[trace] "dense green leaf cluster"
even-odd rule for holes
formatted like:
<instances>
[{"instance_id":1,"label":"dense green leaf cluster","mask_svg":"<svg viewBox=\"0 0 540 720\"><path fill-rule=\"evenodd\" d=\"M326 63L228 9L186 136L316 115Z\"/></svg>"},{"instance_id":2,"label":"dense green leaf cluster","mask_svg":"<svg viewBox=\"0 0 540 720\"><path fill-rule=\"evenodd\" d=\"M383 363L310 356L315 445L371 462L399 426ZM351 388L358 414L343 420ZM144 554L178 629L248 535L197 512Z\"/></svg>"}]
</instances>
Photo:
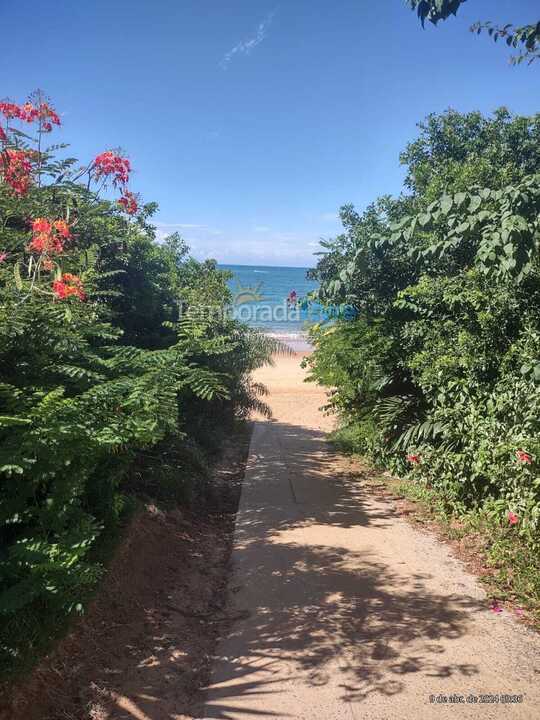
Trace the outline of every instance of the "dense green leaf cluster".
<instances>
[{"instance_id":1,"label":"dense green leaf cluster","mask_svg":"<svg viewBox=\"0 0 540 720\"><path fill-rule=\"evenodd\" d=\"M441 490L449 505L459 511L495 502L502 522L509 509L519 516L519 532L536 543L540 530L540 279L540 163L538 139L540 116L522 119L500 109L492 118L449 111L420 125L420 137L408 146L401 159L408 167L406 186L411 191L397 198L382 198L360 215L347 205L342 211L345 233L329 243L312 275L322 283L317 297L325 303L349 302L356 307L358 318L313 329L317 348L309 362L313 379L332 387L328 407L340 415L357 449L396 471Z\"/></svg>"},{"instance_id":2,"label":"dense green leaf cluster","mask_svg":"<svg viewBox=\"0 0 540 720\"><path fill-rule=\"evenodd\" d=\"M129 490L124 483L139 457L169 441L193 453L212 445L214 437L237 417L245 417L253 407L265 411L262 389L250 381L250 370L268 361L273 342L233 321L225 309L230 300L226 275L213 261L197 262L177 235L158 243L149 219L156 206L146 205L133 218L126 217L118 204L104 199L76 179L80 174L72 160L55 161L51 149L42 152L40 174L27 193L16 195L7 183L0 183L0 670L13 668L43 640L42 621L82 610L86 588L94 584L102 571L96 556L97 539L118 524ZM37 218L66 219L71 233L62 252L46 254L31 249L32 221ZM63 297L54 290L54 282L68 275L78 277L86 295ZM14 131L9 138L16 148L26 145L26 137ZM199 305L221 311L206 315L195 312ZM180 484L183 467L169 468ZM156 490L154 476L148 481L148 493ZM146 491L144 477L137 488Z\"/></svg>"}]
</instances>

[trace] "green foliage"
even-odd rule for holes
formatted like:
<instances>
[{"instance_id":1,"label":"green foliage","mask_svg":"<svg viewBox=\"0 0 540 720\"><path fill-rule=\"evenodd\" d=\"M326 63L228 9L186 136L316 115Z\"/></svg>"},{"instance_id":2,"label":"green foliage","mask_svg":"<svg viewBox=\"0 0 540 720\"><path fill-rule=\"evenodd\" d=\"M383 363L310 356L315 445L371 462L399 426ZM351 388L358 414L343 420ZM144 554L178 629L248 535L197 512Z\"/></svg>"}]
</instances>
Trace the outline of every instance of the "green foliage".
<instances>
[{"instance_id":1,"label":"green foliage","mask_svg":"<svg viewBox=\"0 0 540 720\"><path fill-rule=\"evenodd\" d=\"M472 185L497 189L518 183L526 176L538 171L540 160L540 117L536 115L531 117L514 116L502 106L494 112L492 117L485 117L479 112L460 113L451 109L441 114L431 114L418 126L420 131L417 139L408 144L400 159L407 169L405 184L425 207L447 192L469 191Z\"/></svg>"},{"instance_id":2,"label":"green foliage","mask_svg":"<svg viewBox=\"0 0 540 720\"><path fill-rule=\"evenodd\" d=\"M540 424L540 158L533 139L538 137L539 118L515 118L500 110L491 120L476 113L461 115L451 111L422 123L420 137L408 146L401 159L408 164L407 187L413 192L395 199L383 198L360 215L346 206L343 217L349 220L343 235L330 243L312 275L322 281L318 299L331 303L345 298L357 308L357 319L312 330L317 349L309 360L312 379L331 388L328 408L341 416L340 442L417 483L437 490L454 513L495 507L498 522L504 527L510 510L520 519L513 531L532 547L540 541L540 477L538 471ZM491 176L493 187L482 185ZM437 188L442 196L433 199Z\"/></svg>"},{"instance_id":3,"label":"green foliage","mask_svg":"<svg viewBox=\"0 0 540 720\"><path fill-rule=\"evenodd\" d=\"M455 16L460 6L467 0L406 0L412 9L416 11L423 27L426 20L435 24L442 20L445 20L452 15Z\"/></svg>"},{"instance_id":4,"label":"green foliage","mask_svg":"<svg viewBox=\"0 0 540 720\"><path fill-rule=\"evenodd\" d=\"M70 612L83 612L86 594L103 572L96 553L100 540L117 526L133 489L160 494L159 488L132 482L134 468L144 465L142 458L159 453L164 461L156 476L166 488L161 494L178 501L183 495L175 490L188 470L203 467L205 451L224 429L255 407L264 411L263 389L250 382L251 370L269 361L273 343L232 320L226 309L229 298L226 275L211 261L198 263L178 235L157 243L149 219L156 206L146 205L129 219L118 204L100 196L90 164L86 183L72 161L55 161L50 150L33 153L32 183L26 192L17 193L0 177L0 564L0 672L18 669ZM9 127L6 148L31 146L31 141ZM70 230L59 245L51 247L52 227L61 220ZM45 241L33 226L45 218ZM212 307L213 313L199 314L199 306Z\"/></svg>"}]
</instances>

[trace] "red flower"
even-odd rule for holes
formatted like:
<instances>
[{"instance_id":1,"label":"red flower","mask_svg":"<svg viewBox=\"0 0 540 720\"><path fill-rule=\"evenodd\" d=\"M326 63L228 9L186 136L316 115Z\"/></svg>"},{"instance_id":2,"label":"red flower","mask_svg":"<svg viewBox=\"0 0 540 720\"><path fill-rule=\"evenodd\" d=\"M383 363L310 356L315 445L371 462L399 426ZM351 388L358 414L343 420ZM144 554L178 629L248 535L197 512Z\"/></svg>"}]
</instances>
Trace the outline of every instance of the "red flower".
<instances>
[{"instance_id":1,"label":"red flower","mask_svg":"<svg viewBox=\"0 0 540 720\"><path fill-rule=\"evenodd\" d=\"M5 144L7 141L7 136L4 130L0 127L0 141L4 142Z\"/></svg>"},{"instance_id":2,"label":"red flower","mask_svg":"<svg viewBox=\"0 0 540 720\"><path fill-rule=\"evenodd\" d=\"M131 192L127 190L123 190L121 198L117 201L120 206L124 209L127 214L132 215L136 214L138 210L138 204L136 196Z\"/></svg>"},{"instance_id":3,"label":"red flower","mask_svg":"<svg viewBox=\"0 0 540 720\"><path fill-rule=\"evenodd\" d=\"M34 235L30 243L27 248L29 252L34 252L41 253L46 252L48 249L49 251L50 237L47 233L42 233Z\"/></svg>"},{"instance_id":4,"label":"red flower","mask_svg":"<svg viewBox=\"0 0 540 720\"><path fill-rule=\"evenodd\" d=\"M52 288L55 295L60 299L65 299L71 296L77 296L82 301L86 300L86 296L84 292L82 282L79 277L70 273L64 273L60 280L55 280L52 284Z\"/></svg>"},{"instance_id":5,"label":"red flower","mask_svg":"<svg viewBox=\"0 0 540 720\"><path fill-rule=\"evenodd\" d=\"M514 525L518 524L519 520L518 516L513 512L509 511L507 516L509 524L510 525Z\"/></svg>"},{"instance_id":6,"label":"red flower","mask_svg":"<svg viewBox=\"0 0 540 720\"><path fill-rule=\"evenodd\" d=\"M6 102L0 102L0 113L4 115L8 119L21 119L22 110L19 106L14 103Z\"/></svg>"},{"instance_id":7,"label":"red flower","mask_svg":"<svg viewBox=\"0 0 540 720\"><path fill-rule=\"evenodd\" d=\"M47 102L41 102L38 106L34 106L31 102L26 102L23 106L19 106L13 103L0 103L0 111L4 114L6 118L12 119L12 118L21 120L21 121L30 123L39 120L43 121L42 130L48 132L53 129L51 124L60 125L60 118Z\"/></svg>"},{"instance_id":8,"label":"red flower","mask_svg":"<svg viewBox=\"0 0 540 720\"><path fill-rule=\"evenodd\" d=\"M48 103L42 102L37 109L37 114L40 119L49 121L47 124L50 126L51 123L55 125L60 126L61 122L59 117L57 113L52 109Z\"/></svg>"},{"instance_id":9,"label":"red flower","mask_svg":"<svg viewBox=\"0 0 540 720\"><path fill-rule=\"evenodd\" d=\"M37 115L37 111L34 107L31 102L27 102L20 108L19 115L19 119L28 122L32 122L36 119Z\"/></svg>"},{"instance_id":10,"label":"red flower","mask_svg":"<svg viewBox=\"0 0 540 720\"><path fill-rule=\"evenodd\" d=\"M68 297L67 290L68 286L60 280L55 280L52 284L52 288L54 293L56 294L59 299L64 299Z\"/></svg>"},{"instance_id":11,"label":"red flower","mask_svg":"<svg viewBox=\"0 0 540 720\"><path fill-rule=\"evenodd\" d=\"M28 247L29 251L41 253L62 253L64 249L64 240L70 238L70 228L66 221L62 220L51 221L45 218L36 218L32 223L33 237Z\"/></svg>"},{"instance_id":12,"label":"red flower","mask_svg":"<svg viewBox=\"0 0 540 720\"><path fill-rule=\"evenodd\" d=\"M412 464L416 464L420 463L420 455L414 454L410 454L406 456L407 461Z\"/></svg>"},{"instance_id":13,"label":"red flower","mask_svg":"<svg viewBox=\"0 0 540 720\"><path fill-rule=\"evenodd\" d=\"M44 218L37 218L32 221L32 229L35 234L42 233L51 233L51 225L50 221Z\"/></svg>"},{"instance_id":14,"label":"red flower","mask_svg":"<svg viewBox=\"0 0 540 720\"><path fill-rule=\"evenodd\" d=\"M65 220L56 220L53 224L54 229L59 235L65 239L69 239L71 237L70 228L68 224Z\"/></svg>"},{"instance_id":15,"label":"red flower","mask_svg":"<svg viewBox=\"0 0 540 720\"><path fill-rule=\"evenodd\" d=\"M106 151L97 156L94 161L94 167L96 179L111 177L114 185L120 184L123 185L127 184L131 167L129 160L120 156L112 151Z\"/></svg>"},{"instance_id":16,"label":"red flower","mask_svg":"<svg viewBox=\"0 0 540 720\"><path fill-rule=\"evenodd\" d=\"M532 464L533 458L532 460L532 456L528 453L522 450L518 450L516 453L517 460L522 463L525 464Z\"/></svg>"},{"instance_id":17,"label":"red flower","mask_svg":"<svg viewBox=\"0 0 540 720\"><path fill-rule=\"evenodd\" d=\"M26 193L32 181L31 173L32 171L31 152L23 150L7 149L0 154L0 173L2 174L4 182L10 186L17 194L22 195Z\"/></svg>"}]
</instances>

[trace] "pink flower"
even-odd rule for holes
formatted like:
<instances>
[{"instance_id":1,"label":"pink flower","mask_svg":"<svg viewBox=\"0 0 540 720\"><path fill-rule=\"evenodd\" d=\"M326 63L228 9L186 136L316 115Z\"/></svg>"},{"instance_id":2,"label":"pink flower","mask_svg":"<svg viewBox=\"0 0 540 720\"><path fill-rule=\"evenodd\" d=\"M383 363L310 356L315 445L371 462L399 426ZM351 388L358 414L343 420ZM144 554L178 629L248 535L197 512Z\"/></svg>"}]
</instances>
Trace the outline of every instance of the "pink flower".
<instances>
[{"instance_id":1,"label":"pink flower","mask_svg":"<svg viewBox=\"0 0 540 720\"><path fill-rule=\"evenodd\" d=\"M517 460L522 463L525 464L532 464L532 456L528 453L522 450L518 450L516 453Z\"/></svg>"},{"instance_id":2,"label":"pink flower","mask_svg":"<svg viewBox=\"0 0 540 720\"><path fill-rule=\"evenodd\" d=\"M503 612L503 608L501 607L500 606L496 600L493 600L491 606L490 605L490 610L494 613L498 614Z\"/></svg>"},{"instance_id":3,"label":"pink flower","mask_svg":"<svg viewBox=\"0 0 540 720\"><path fill-rule=\"evenodd\" d=\"M509 511L507 516L509 525L514 525L518 524L519 520L519 518L514 512L510 511Z\"/></svg>"},{"instance_id":4,"label":"pink flower","mask_svg":"<svg viewBox=\"0 0 540 720\"><path fill-rule=\"evenodd\" d=\"M0 263L3 263L6 259L8 257L8 253L6 252L1 252L0 255Z\"/></svg>"},{"instance_id":5,"label":"pink flower","mask_svg":"<svg viewBox=\"0 0 540 720\"><path fill-rule=\"evenodd\" d=\"M519 606L515 608L515 611L516 615L521 616L524 614L524 609L521 607Z\"/></svg>"}]
</instances>

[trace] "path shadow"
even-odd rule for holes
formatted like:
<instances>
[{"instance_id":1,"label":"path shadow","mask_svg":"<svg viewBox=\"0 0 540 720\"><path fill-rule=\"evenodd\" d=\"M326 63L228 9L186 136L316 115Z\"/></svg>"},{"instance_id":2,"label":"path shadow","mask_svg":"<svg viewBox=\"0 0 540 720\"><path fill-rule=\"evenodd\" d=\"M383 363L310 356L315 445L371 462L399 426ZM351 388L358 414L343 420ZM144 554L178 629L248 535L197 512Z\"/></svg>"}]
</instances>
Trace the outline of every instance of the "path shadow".
<instances>
[{"instance_id":1,"label":"path shadow","mask_svg":"<svg viewBox=\"0 0 540 720\"><path fill-rule=\"evenodd\" d=\"M249 459L247 477L251 483L265 486L265 490L258 489L258 495L263 501L260 508L263 517L268 507L284 505L287 509L283 521L273 518L278 524L268 529L273 531L296 524L319 524L344 528L355 528L360 526L389 524L397 515L390 503L376 503L372 497L366 493L362 481L367 475L357 468L352 473L345 458L335 450L324 432L285 423L274 421L270 423L255 423L254 432L264 432L269 436L271 451L266 446L264 454L252 454ZM291 517L289 491L284 495L281 479L276 476L276 468L285 470L289 479L288 489L294 496L297 517ZM252 511L250 520L254 534L257 529L257 513Z\"/></svg>"},{"instance_id":2,"label":"path shadow","mask_svg":"<svg viewBox=\"0 0 540 720\"><path fill-rule=\"evenodd\" d=\"M235 577L242 587L234 587L236 609L249 610L250 615L236 622L227 640L218 649L215 671L200 718L226 718L275 714L254 701L257 696L281 692L286 685L297 680L314 688L341 679L336 697L347 703L362 702L374 694L395 695L404 690L407 677L418 673L432 678L469 677L479 673L476 664L446 661L443 640L463 637L473 614L486 608L473 596L436 593L429 586L431 574L401 574L366 549L350 550L351 546L313 542L316 537L350 537L349 530L374 527L383 532L392 532L394 512L389 503L367 497L359 479L340 467L340 458L329 446L323 433L281 423L257 427L255 432L264 433L263 453L251 458L244 488L245 501L236 526ZM249 504L249 492L256 492L257 503Z\"/></svg>"},{"instance_id":3,"label":"path shadow","mask_svg":"<svg viewBox=\"0 0 540 720\"><path fill-rule=\"evenodd\" d=\"M261 586L261 572L270 573L279 589L275 594L267 582L266 602L251 608L252 616L236 623L231 635L233 647L237 645L251 660L246 663L240 658L216 656L219 672L212 680L218 687L208 689L204 718L231 718L229 702L239 697L270 693L280 680L272 677L279 662L285 660L296 668L303 682L315 686L326 684L334 661L339 660L345 682L341 686L341 698L347 702L359 702L374 693L393 695L404 690L405 676L419 672L430 677L471 676L478 672L477 665L447 663L444 658L444 648L438 643L444 638L457 639L465 634L470 613L484 609L475 599L465 596L449 596L426 591L424 575L414 576L412 589L404 586L404 580L367 554L345 552L341 548L315 547L307 548L285 543L278 548L261 541L243 552L260 556L257 565L243 576L246 583ZM267 661L265 666L253 662L253 658ZM242 683L226 684L241 677ZM257 680L249 680L253 673L257 674ZM262 714L253 708L249 712ZM234 717L240 717L236 708ZM239 558L242 568L246 564Z\"/></svg>"}]
</instances>

